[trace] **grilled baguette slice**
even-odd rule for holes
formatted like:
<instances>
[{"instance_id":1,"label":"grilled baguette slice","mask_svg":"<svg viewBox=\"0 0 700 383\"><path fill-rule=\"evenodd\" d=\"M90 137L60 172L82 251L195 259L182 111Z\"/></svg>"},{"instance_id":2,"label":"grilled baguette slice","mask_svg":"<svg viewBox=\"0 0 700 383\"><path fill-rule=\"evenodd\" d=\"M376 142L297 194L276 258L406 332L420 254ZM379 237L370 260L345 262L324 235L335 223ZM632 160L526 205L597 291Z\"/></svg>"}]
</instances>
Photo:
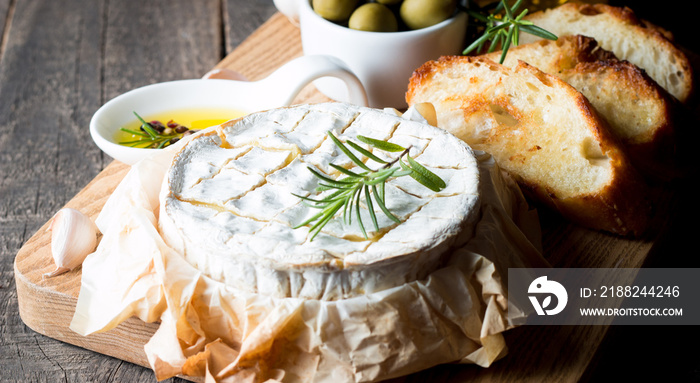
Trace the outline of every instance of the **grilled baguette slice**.
<instances>
[{"instance_id":1,"label":"grilled baguette slice","mask_svg":"<svg viewBox=\"0 0 700 383\"><path fill-rule=\"evenodd\" d=\"M537 12L527 16L526 19L560 37L567 35L584 35L594 38L602 48L614 53L617 58L628 61L643 69L661 86L683 103L687 103L693 92L693 75L691 65L686 55L657 27L647 21L638 19L631 9L600 4L567 3L558 7ZM539 40L541 38L523 32L520 36L520 43L525 44Z\"/></svg>"},{"instance_id":2,"label":"grilled baguette slice","mask_svg":"<svg viewBox=\"0 0 700 383\"><path fill-rule=\"evenodd\" d=\"M613 53L599 47L594 39L579 35L562 36L556 41L544 40L511 48L508 52L504 65L514 67L520 59L545 72L556 76L574 87L586 97L601 116L607 120L612 131L624 144L633 163L640 171L659 179L669 179L680 175L680 165L676 158L676 144L674 120L678 107L677 101L662 88L640 68L626 61L617 59ZM495 61L500 58L501 52L494 52L483 56Z\"/></svg>"},{"instance_id":3,"label":"grilled baguette slice","mask_svg":"<svg viewBox=\"0 0 700 383\"><path fill-rule=\"evenodd\" d=\"M409 105L425 102L432 103L436 110L438 126L449 131L476 149L491 153L502 168L515 177L526 192L580 225L624 235L640 235L645 229L648 220L647 187L629 161L618 142L584 96L566 83L523 62L511 69L486 58L462 56L448 56L426 63L413 73L406 97Z\"/></svg>"}]
</instances>

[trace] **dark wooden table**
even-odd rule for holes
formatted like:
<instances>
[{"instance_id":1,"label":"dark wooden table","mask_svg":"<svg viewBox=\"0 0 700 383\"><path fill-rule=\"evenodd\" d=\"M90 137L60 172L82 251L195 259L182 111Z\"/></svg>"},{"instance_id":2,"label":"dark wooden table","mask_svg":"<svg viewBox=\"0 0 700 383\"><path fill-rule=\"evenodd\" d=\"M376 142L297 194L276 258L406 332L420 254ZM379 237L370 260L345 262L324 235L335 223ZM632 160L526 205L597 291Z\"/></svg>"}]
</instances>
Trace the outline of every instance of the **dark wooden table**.
<instances>
[{"instance_id":1,"label":"dark wooden table","mask_svg":"<svg viewBox=\"0 0 700 383\"><path fill-rule=\"evenodd\" d=\"M112 97L136 87L161 81L201 77L276 11L271 0L60 0L0 0L0 204L0 381L143 382L156 381L150 370L57 341L36 333L25 326L19 317L12 263L17 252L29 237L112 160L94 145L88 134L88 123L95 110ZM686 327L614 327L598 356L596 366L587 377L592 381L615 379L644 381L648 378L663 378L667 381L700 381L699 330ZM688 226L684 218L697 218L697 208L679 210L667 237L655 251L649 266L698 267L698 251L693 237L698 225ZM675 23L671 9L655 7L653 2L629 2L643 16L675 32L684 45L699 53L692 23ZM679 198L694 198L688 181L688 187ZM684 353L674 348L686 344L692 348Z\"/></svg>"}]
</instances>

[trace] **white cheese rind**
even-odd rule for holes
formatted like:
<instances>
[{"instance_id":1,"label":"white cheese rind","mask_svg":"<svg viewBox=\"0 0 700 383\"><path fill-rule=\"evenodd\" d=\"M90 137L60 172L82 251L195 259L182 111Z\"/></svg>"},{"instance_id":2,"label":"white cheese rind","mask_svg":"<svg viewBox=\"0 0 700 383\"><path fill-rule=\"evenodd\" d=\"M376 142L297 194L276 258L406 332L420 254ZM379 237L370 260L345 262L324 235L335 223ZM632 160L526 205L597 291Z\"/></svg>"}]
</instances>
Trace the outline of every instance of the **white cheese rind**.
<instances>
[{"instance_id":1,"label":"white cheese rind","mask_svg":"<svg viewBox=\"0 0 700 383\"><path fill-rule=\"evenodd\" d=\"M423 278L440 266L443 256L456 245L465 243L471 236L479 211L479 171L474 153L465 143L443 130L419 122L409 121L383 111L336 103L287 108L253 114L238 121L222 125L219 130L194 139L175 156L161 197L160 228L167 243L183 255L188 262L207 275L237 289L274 296L334 300L379 291ZM313 195L317 182L307 166L334 176L337 172L330 163L352 168L353 164L326 135L331 130L342 142L362 135L410 146L410 156L445 179L447 187L436 194L409 177L394 178L386 186L386 205L403 223L398 224L386 217L377 206L373 206L381 230L375 232L365 200L361 204L361 217L370 239L365 239L355 216L349 224L339 217L328 223L314 239L310 239L308 227L292 228L316 212L292 194ZM392 153L376 152L385 158L392 159ZM367 164L374 168L379 165L369 160Z\"/></svg>"}]
</instances>

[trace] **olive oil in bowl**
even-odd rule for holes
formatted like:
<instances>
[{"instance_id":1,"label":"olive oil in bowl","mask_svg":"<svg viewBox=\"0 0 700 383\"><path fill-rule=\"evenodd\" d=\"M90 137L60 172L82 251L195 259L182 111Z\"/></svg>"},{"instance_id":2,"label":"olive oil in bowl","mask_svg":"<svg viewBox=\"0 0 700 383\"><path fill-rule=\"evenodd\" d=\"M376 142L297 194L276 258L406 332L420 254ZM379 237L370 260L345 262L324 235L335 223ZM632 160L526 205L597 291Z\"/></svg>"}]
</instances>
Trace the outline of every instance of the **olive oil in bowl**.
<instances>
[{"instance_id":1,"label":"olive oil in bowl","mask_svg":"<svg viewBox=\"0 0 700 383\"><path fill-rule=\"evenodd\" d=\"M161 148L175 142L185 135L213 126L219 125L227 121L244 116L246 113L237 110L209 108L195 108L191 109L181 109L144 116L134 116L134 120L117 131L114 137L114 142L126 146L141 148ZM154 128L155 137L142 128L144 121L149 123L151 128Z\"/></svg>"}]
</instances>

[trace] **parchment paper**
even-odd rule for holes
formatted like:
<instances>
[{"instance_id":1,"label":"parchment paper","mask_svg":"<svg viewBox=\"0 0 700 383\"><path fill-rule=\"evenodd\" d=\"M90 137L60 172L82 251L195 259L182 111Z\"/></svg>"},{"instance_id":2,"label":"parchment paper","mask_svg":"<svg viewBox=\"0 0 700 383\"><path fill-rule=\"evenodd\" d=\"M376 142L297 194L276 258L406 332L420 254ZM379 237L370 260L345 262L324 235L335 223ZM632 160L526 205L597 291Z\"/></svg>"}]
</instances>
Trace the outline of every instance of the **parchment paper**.
<instances>
[{"instance_id":1,"label":"parchment paper","mask_svg":"<svg viewBox=\"0 0 700 383\"><path fill-rule=\"evenodd\" d=\"M71 329L83 335L110 330L132 315L148 322L161 321L160 327L144 349L158 381L179 374L205 377L206 382L346 382L379 380L405 375L443 363L472 363L486 368L508 352L502 332L514 327L519 313L506 316L507 304L506 278L508 267L550 267L541 255L539 223L536 212L530 210L517 185L500 171L490 155L478 151L482 190L481 217L472 240L452 253L447 264L424 280L412 282L373 294L335 301L324 301L293 298L275 298L235 290L202 274L166 245L158 231L158 197L164 176L175 152L183 142L160 152L134 165L109 199L96 222L103 235L99 248L84 261L81 290ZM421 117L413 109L403 115L414 120Z\"/></svg>"}]
</instances>

